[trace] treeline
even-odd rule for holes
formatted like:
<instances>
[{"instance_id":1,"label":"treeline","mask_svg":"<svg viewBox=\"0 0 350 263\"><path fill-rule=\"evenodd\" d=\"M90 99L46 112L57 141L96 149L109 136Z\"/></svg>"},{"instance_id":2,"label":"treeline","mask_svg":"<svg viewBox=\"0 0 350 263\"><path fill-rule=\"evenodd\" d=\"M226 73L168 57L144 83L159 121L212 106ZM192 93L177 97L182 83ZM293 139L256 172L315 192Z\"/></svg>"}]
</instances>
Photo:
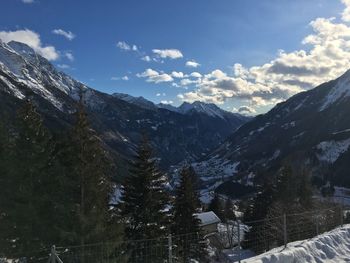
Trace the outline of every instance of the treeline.
<instances>
[{"instance_id":1,"label":"treeline","mask_svg":"<svg viewBox=\"0 0 350 263\"><path fill-rule=\"evenodd\" d=\"M185 244L182 239L176 240L177 256L184 262L189 262L192 258L204 262L205 254L199 228L199 220L193 215L200 210L199 196L195 186L196 176L192 167L186 166L181 170L180 182L175 191L175 195L170 195L167 176L159 170L146 135L142 140L135 157L130 163L130 171L123 184L121 202L116 206L110 203L114 192L114 185L111 179L114 175L113 162L100 139L90 126L83 102L78 103L73 127L66 131L52 133L45 125L33 102L28 101L18 110L15 120L6 120L6 116L1 116L0 125L0 258L15 258L26 257L28 262L37 262L35 251L46 250L53 244L61 246L84 246L94 243L108 243L113 249L113 244L127 244L119 249L120 261L142 262L146 252L149 262L164 262L168 255L164 252L144 250L140 242L132 242L136 240L154 240L152 247L156 248L164 245L157 242L168 237L169 234L175 235L194 234Z\"/></svg>"}]
</instances>

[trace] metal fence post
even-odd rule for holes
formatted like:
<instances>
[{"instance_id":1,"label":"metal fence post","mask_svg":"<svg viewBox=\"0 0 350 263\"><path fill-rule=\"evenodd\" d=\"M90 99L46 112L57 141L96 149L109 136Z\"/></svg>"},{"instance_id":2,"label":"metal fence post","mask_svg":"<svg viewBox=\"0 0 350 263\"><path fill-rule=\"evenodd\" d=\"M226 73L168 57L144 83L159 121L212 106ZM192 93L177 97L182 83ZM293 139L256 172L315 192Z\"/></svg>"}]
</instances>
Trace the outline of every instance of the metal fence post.
<instances>
[{"instance_id":1,"label":"metal fence post","mask_svg":"<svg viewBox=\"0 0 350 263\"><path fill-rule=\"evenodd\" d=\"M238 245L238 262L241 263L241 237L240 233L241 235L240 228L240 223L241 222L237 221L237 229Z\"/></svg>"},{"instance_id":2,"label":"metal fence post","mask_svg":"<svg viewBox=\"0 0 350 263\"><path fill-rule=\"evenodd\" d=\"M284 245L286 249L287 246L287 228L286 215L284 212L283 217L283 227L284 241Z\"/></svg>"},{"instance_id":3,"label":"metal fence post","mask_svg":"<svg viewBox=\"0 0 350 263\"><path fill-rule=\"evenodd\" d=\"M172 262L173 257L172 252L172 237L170 233L168 236L168 263L172 263L173 261Z\"/></svg>"},{"instance_id":4,"label":"metal fence post","mask_svg":"<svg viewBox=\"0 0 350 263\"><path fill-rule=\"evenodd\" d=\"M56 249L54 244L51 248L51 254L48 262L51 263L56 263Z\"/></svg>"}]
</instances>

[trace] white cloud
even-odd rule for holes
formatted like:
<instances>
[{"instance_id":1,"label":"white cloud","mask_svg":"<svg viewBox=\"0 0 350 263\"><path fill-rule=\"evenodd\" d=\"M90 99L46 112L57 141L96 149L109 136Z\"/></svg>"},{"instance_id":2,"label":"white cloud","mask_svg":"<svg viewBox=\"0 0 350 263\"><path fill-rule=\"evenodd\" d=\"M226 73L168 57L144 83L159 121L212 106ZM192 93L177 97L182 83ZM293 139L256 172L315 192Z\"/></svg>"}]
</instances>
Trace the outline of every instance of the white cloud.
<instances>
[{"instance_id":1,"label":"white cloud","mask_svg":"<svg viewBox=\"0 0 350 263\"><path fill-rule=\"evenodd\" d=\"M200 78L203 76L198 72L193 72L189 75L192 77L196 78Z\"/></svg>"},{"instance_id":2,"label":"white cloud","mask_svg":"<svg viewBox=\"0 0 350 263\"><path fill-rule=\"evenodd\" d=\"M158 49L153 49L152 52L161 58L167 58L174 59L178 59L183 57L183 55L181 51L177 49L162 49L164 50Z\"/></svg>"},{"instance_id":3,"label":"white cloud","mask_svg":"<svg viewBox=\"0 0 350 263\"><path fill-rule=\"evenodd\" d=\"M120 42L117 42L116 46L120 49L126 51L133 51L138 52L138 47L135 45L131 45L123 41L118 41Z\"/></svg>"},{"instance_id":4,"label":"white cloud","mask_svg":"<svg viewBox=\"0 0 350 263\"><path fill-rule=\"evenodd\" d=\"M134 51L138 51L138 47L136 45L132 45L132 50Z\"/></svg>"},{"instance_id":5,"label":"white cloud","mask_svg":"<svg viewBox=\"0 0 350 263\"><path fill-rule=\"evenodd\" d=\"M236 112L240 113L241 114L255 114L256 112L254 108L247 106L242 106L238 108Z\"/></svg>"},{"instance_id":6,"label":"white cloud","mask_svg":"<svg viewBox=\"0 0 350 263\"><path fill-rule=\"evenodd\" d=\"M43 46L41 42L40 35L33 31L26 29L25 30L9 31L0 31L0 38L4 42L9 43L7 42L14 41L21 42L26 44L32 48L37 52L44 57L49 60L55 60L59 58L59 54L56 50L54 46Z\"/></svg>"},{"instance_id":7,"label":"white cloud","mask_svg":"<svg viewBox=\"0 0 350 263\"><path fill-rule=\"evenodd\" d=\"M277 103L286 99L295 94L305 90L308 90L320 84L338 77L350 68L350 28L346 23L338 22L333 18L318 18L310 23L313 33L305 37L302 41L305 47L304 49L287 52L282 50L277 53L276 58L265 64L258 66L247 68L238 63L234 65L232 73L226 73L218 69L210 73L203 76L192 91L178 95L179 99L186 101L191 101L198 100L222 104L228 100L237 99L247 103L250 108L256 110L260 107L266 106L270 107ZM342 0L347 5L342 15L343 21L350 21L350 0Z\"/></svg>"},{"instance_id":8,"label":"white cloud","mask_svg":"<svg viewBox=\"0 0 350 263\"><path fill-rule=\"evenodd\" d=\"M77 36L70 31L66 31L61 29L54 29L52 32L53 34L60 35L71 41L72 40Z\"/></svg>"},{"instance_id":9,"label":"white cloud","mask_svg":"<svg viewBox=\"0 0 350 263\"><path fill-rule=\"evenodd\" d=\"M115 81L120 80L128 81L129 79L129 77L125 75L126 76L120 77L111 77L111 80Z\"/></svg>"},{"instance_id":10,"label":"white cloud","mask_svg":"<svg viewBox=\"0 0 350 263\"><path fill-rule=\"evenodd\" d=\"M175 103L171 100L161 100L161 103L164 104L172 104Z\"/></svg>"},{"instance_id":11,"label":"white cloud","mask_svg":"<svg viewBox=\"0 0 350 263\"><path fill-rule=\"evenodd\" d=\"M346 6L342 13L342 20L346 22L350 22L350 0L342 0L342 3Z\"/></svg>"},{"instance_id":12,"label":"white cloud","mask_svg":"<svg viewBox=\"0 0 350 263\"><path fill-rule=\"evenodd\" d=\"M64 54L67 59L71 61L74 61L74 56L72 52L65 52L65 54Z\"/></svg>"},{"instance_id":13,"label":"white cloud","mask_svg":"<svg viewBox=\"0 0 350 263\"><path fill-rule=\"evenodd\" d=\"M148 82L159 83L165 82L169 82L173 81L173 77L168 74L162 72L158 72L152 69L148 68L142 73L140 73L136 74L137 77L142 78L146 78L147 83Z\"/></svg>"},{"instance_id":14,"label":"white cloud","mask_svg":"<svg viewBox=\"0 0 350 263\"><path fill-rule=\"evenodd\" d=\"M173 71L171 74L172 77L177 78L184 78L184 76L185 76L183 72L179 72Z\"/></svg>"},{"instance_id":15,"label":"white cloud","mask_svg":"<svg viewBox=\"0 0 350 263\"><path fill-rule=\"evenodd\" d=\"M28 4L34 3L34 0L22 0L23 3Z\"/></svg>"},{"instance_id":16,"label":"white cloud","mask_svg":"<svg viewBox=\"0 0 350 263\"><path fill-rule=\"evenodd\" d=\"M157 97L162 96L166 96L166 93L157 93L156 95Z\"/></svg>"},{"instance_id":17,"label":"white cloud","mask_svg":"<svg viewBox=\"0 0 350 263\"><path fill-rule=\"evenodd\" d=\"M191 67L196 68L200 66L201 65L197 62L193 60L189 61L187 61L186 64L187 67Z\"/></svg>"},{"instance_id":18,"label":"white cloud","mask_svg":"<svg viewBox=\"0 0 350 263\"><path fill-rule=\"evenodd\" d=\"M148 62L152 61L151 60L150 56L147 55L143 57L142 56L141 60Z\"/></svg>"}]
</instances>

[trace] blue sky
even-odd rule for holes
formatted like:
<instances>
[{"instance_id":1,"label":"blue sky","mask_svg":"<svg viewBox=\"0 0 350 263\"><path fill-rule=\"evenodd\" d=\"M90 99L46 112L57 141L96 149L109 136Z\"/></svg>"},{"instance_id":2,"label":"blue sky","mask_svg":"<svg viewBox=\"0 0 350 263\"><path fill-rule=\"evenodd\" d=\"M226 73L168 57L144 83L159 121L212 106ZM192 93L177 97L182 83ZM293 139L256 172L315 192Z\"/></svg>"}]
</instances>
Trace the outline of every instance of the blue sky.
<instances>
[{"instance_id":1,"label":"blue sky","mask_svg":"<svg viewBox=\"0 0 350 263\"><path fill-rule=\"evenodd\" d=\"M347 26L348 20L341 15L345 7L341 1L331 0L234 0L222 0L218 1L206 0L179 1L153 0L144 1L128 0L85 1L81 0L72 1L64 0L55 1L41 0L3 0L0 12L0 35L23 30L34 32L40 37L40 47L52 46L58 56L51 59L54 64L70 75L94 88L108 93L119 92L142 96L157 103L161 101L168 102L178 105L184 100L189 101L199 100L216 103L224 109L253 114L265 112L276 103L294 94L335 76L342 71L329 71L326 75L318 76L316 66L311 64L303 70L317 72L306 80L304 74L298 75L287 71L290 79L283 79L277 74L286 69L284 63L293 61L293 55L300 50L309 52L321 44L315 42L301 43L309 35L319 36L327 23ZM267 74L266 71L275 74L272 79L261 79L258 74ZM194 61L200 64L196 67L185 66L188 61ZM313 26L309 22L331 17L336 19L320 21ZM203 77L191 76L191 72L199 72ZM271 66L265 71L261 70L266 63ZM293 82L297 81L299 86L287 86ZM260 67L257 74L255 66ZM348 38L346 34L339 38ZM147 55L150 61L144 61ZM298 62L298 67L305 63ZM275 68L282 63L283 67ZM344 61L344 69L348 61Z\"/></svg>"}]
</instances>

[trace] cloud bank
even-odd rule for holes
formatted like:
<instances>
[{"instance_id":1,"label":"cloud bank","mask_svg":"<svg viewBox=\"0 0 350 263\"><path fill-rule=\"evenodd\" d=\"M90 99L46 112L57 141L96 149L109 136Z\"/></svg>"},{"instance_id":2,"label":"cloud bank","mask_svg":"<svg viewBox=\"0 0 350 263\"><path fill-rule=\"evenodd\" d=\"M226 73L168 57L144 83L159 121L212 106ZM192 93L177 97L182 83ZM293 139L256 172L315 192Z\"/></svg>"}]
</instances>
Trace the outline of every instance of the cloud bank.
<instances>
[{"instance_id":1,"label":"cloud bank","mask_svg":"<svg viewBox=\"0 0 350 263\"><path fill-rule=\"evenodd\" d=\"M277 53L276 58L265 64L248 68L238 63L234 64L230 73L226 73L217 69L199 78L194 90L177 95L180 100L192 102L197 100L219 104L222 104L229 100L234 99L243 100L247 105L241 108L240 111L251 112L264 106L271 106L290 97L291 96L302 91L310 89L322 83L338 77L350 68L350 28L346 22L350 22L350 0L341 0L345 4L345 8L341 15L341 22L336 22L335 18L317 18L309 24L313 32L301 41L305 48L291 52L286 52L281 50Z\"/></svg>"}]
</instances>

